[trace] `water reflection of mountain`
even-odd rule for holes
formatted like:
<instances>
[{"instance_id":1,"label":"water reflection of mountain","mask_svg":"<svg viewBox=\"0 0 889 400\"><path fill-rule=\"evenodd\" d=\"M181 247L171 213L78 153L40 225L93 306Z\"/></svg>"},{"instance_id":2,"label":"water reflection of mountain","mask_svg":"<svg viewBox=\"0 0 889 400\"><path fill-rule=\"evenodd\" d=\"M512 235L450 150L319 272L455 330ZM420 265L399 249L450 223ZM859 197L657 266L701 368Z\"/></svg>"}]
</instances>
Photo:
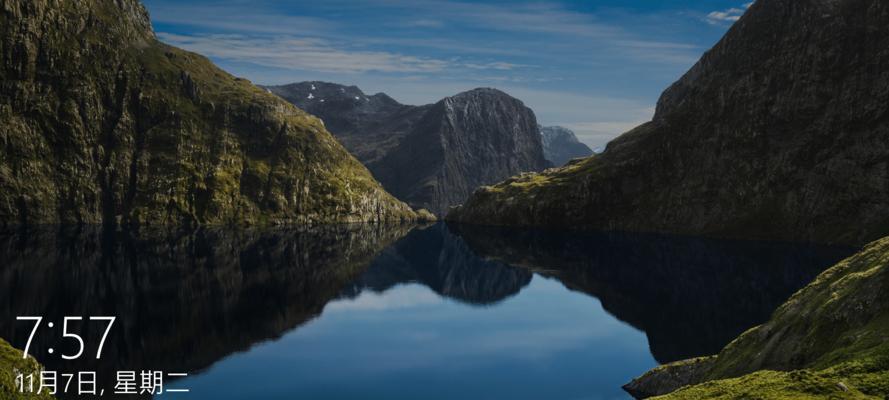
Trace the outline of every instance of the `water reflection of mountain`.
<instances>
[{"instance_id":1,"label":"water reflection of mountain","mask_svg":"<svg viewBox=\"0 0 889 400\"><path fill-rule=\"evenodd\" d=\"M417 283L425 285L440 295L473 305L485 305L492 304L519 293L526 286L530 283L533 274L526 269L513 267L499 261L482 259L475 254L459 236L453 234L445 224L438 224L416 229L405 237L386 249L373 261L365 272L344 291L345 297L353 297L368 289L378 292L383 292L399 284L408 283Z\"/></svg>"},{"instance_id":2,"label":"water reflection of mountain","mask_svg":"<svg viewBox=\"0 0 889 400\"><path fill-rule=\"evenodd\" d=\"M104 232L97 228L66 229L52 228L0 233L0 316L0 336L23 348L29 334L29 324L16 323L14 316L37 315L60 324L64 316L118 316L118 320L99 362L88 356L70 364L45 353L50 346L67 354L58 332L40 331L31 350L50 370L71 371L92 370L112 379L116 370L198 371L235 352L246 350L255 343L278 337L319 315L329 301L370 290L381 292L403 283L423 284L439 294L472 305L490 305L519 293L532 280L532 271L561 280L568 287L599 298L607 311L647 333L653 355L661 362L713 353L742 331L765 320L777 305L827 266L848 253L847 249L637 235L597 234L497 229L438 224L418 229L366 225L326 227L298 231L282 229L257 231L204 229L193 232ZM103 326L86 324L76 331L85 335L88 354L100 340Z\"/></svg>"},{"instance_id":3,"label":"water reflection of mountain","mask_svg":"<svg viewBox=\"0 0 889 400\"><path fill-rule=\"evenodd\" d=\"M652 353L660 363L715 353L740 333L767 320L771 313L794 292L812 280L820 272L851 253L852 249L806 245L734 241L632 234L603 234L463 226L451 226L479 256L525 267L542 275L559 278L567 287L599 298L605 310L622 320L646 332Z\"/></svg>"},{"instance_id":4,"label":"water reflection of mountain","mask_svg":"<svg viewBox=\"0 0 889 400\"><path fill-rule=\"evenodd\" d=\"M380 250L405 234L408 228L358 225L296 230L247 231L203 230L195 232L124 232L104 233L98 227L69 230L50 228L0 234L0 292L3 300L0 304L0 336L23 348L30 331L30 325L15 322L15 316L38 315L59 325L64 316L118 316L116 325L107 341L101 362L88 355L73 363L45 353L50 348L63 349L59 331L41 330L32 344L32 353L51 370L68 371L92 370L109 379L119 370L160 370L170 372L190 372L202 369L225 356L248 348L258 341L274 338L318 315L328 301L336 297L347 283L355 279ZM89 354L99 342L105 326L86 324L80 329L73 329L84 336Z\"/></svg>"}]
</instances>

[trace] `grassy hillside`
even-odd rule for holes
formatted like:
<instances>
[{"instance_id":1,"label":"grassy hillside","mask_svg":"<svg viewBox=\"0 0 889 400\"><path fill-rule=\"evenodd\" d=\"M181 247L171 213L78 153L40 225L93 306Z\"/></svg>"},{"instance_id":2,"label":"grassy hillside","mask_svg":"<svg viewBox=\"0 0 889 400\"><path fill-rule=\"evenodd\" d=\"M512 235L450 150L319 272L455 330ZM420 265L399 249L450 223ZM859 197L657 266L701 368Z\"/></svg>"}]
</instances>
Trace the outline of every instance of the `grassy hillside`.
<instances>
[{"instance_id":1,"label":"grassy hillside","mask_svg":"<svg viewBox=\"0 0 889 400\"><path fill-rule=\"evenodd\" d=\"M803 398L839 395L846 397L856 395L889 398L889 274L889 237L869 245L859 253L845 260L822 274L812 283L797 293L777 310L770 321L743 334L715 356L667 365L649 372L627 386L628 391L641 397L669 393L683 386L696 385L676 392L666 397L672 399L709 398Z\"/></svg>"},{"instance_id":2,"label":"grassy hillside","mask_svg":"<svg viewBox=\"0 0 889 400\"><path fill-rule=\"evenodd\" d=\"M0 400L25 399L51 399L52 396L45 394L31 394L19 393L15 380L17 375L16 371L25 375L32 374L39 374L41 367L32 357L26 359L22 358L22 353L8 344L5 340L0 339Z\"/></svg>"},{"instance_id":3,"label":"grassy hillside","mask_svg":"<svg viewBox=\"0 0 889 400\"><path fill-rule=\"evenodd\" d=\"M111 222L145 224L257 224L354 222L413 219L413 211L384 191L365 168L328 133L321 121L245 80L222 71L204 57L160 43L152 32L147 12L137 0L99 0L86 2L71 0L3 0L0 11L0 126L5 127L0 135L0 224L39 223L90 223Z\"/></svg>"}]
</instances>

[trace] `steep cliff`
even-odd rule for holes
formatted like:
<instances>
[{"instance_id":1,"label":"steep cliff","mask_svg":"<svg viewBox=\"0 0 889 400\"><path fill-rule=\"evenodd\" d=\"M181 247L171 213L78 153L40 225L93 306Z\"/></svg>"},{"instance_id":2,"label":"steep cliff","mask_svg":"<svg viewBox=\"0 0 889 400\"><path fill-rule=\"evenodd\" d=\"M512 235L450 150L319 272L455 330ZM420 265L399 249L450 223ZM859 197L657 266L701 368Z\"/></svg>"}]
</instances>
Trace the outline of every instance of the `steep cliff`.
<instances>
[{"instance_id":1,"label":"steep cliff","mask_svg":"<svg viewBox=\"0 0 889 400\"><path fill-rule=\"evenodd\" d=\"M410 106L400 104L385 94L367 95L355 87L321 82L305 82L266 88L322 119L330 130L358 159L364 163L389 192L416 208L424 208L443 216L451 206L462 203L477 187L497 182L518 173L543 170L550 165L544 158L542 144L533 112L517 99L495 89L477 89L446 98L432 105Z\"/></svg>"},{"instance_id":2,"label":"steep cliff","mask_svg":"<svg viewBox=\"0 0 889 400\"><path fill-rule=\"evenodd\" d=\"M724 38L660 98L654 120L616 138L601 154L556 171L518 177L477 192L448 219L472 223L574 227L861 244L889 234L889 70L889 3L879 0L760 0L731 28Z\"/></svg>"},{"instance_id":3,"label":"steep cliff","mask_svg":"<svg viewBox=\"0 0 889 400\"><path fill-rule=\"evenodd\" d=\"M58 1L38 0L1 0L0 5L0 171L0 223L130 223L143 224L298 223L375 221L413 218L413 212L384 191L361 164L351 157L316 118L243 80L223 72L205 58L158 42L151 28L147 12L137 0Z\"/></svg>"},{"instance_id":4,"label":"steep cliff","mask_svg":"<svg viewBox=\"0 0 889 400\"><path fill-rule=\"evenodd\" d=\"M573 131L559 126L545 127L539 127L541 133L544 153L545 158L555 166L563 166L573 159L588 157L592 155L593 151L586 145L580 142Z\"/></svg>"},{"instance_id":5,"label":"steep cliff","mask_svg":"<svg viewBox=\"0 0 889 400\"><path fill-rule=\"evenodd\" d=\"M716 356L672 364L653 370L626 386L629 392L640 398L669 393L685 386L694 385L665 398L674 399L727 398L882 398L889 396L889 298L889 237L869 245L862 251L823 273L779 308L770 321L743 334L727 346Z\"/></svg>"}]
</instances>

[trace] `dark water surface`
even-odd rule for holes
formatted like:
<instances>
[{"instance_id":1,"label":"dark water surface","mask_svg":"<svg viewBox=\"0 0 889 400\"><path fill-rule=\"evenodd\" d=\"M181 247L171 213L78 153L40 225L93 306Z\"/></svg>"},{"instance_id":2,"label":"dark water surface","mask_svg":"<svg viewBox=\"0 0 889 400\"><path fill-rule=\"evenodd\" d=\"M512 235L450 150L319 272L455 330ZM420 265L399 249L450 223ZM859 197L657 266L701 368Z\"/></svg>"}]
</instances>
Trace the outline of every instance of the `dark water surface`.
<instances>
[{"instance_id":1,"label":"dark water surface","mask_svg":"<svg viewBox=\"0 0 889 400\"><path fill-rule=\"evenodd\" d=\"M188 378L165 382L167 388L188 388L190 393L168 393L156 398L187 399L626 399L619 386L660 363L715 353L741 332L766 320L776 307L826 268L852 253L853 249L661 236L502 229L438 224L426 227L335 226L306 229L105 232L97 228L42 228L0 233L0 337L23 349L30 333L30 324L15 321L16 316L42 316L58 326L39 330L30 351L52 371L96 371L111 394L116 372L149 370L190 373ZM99 361L94 353L104 331L102 324L83 323L72 329L85 338L87 355L76 361L61 360L59 353L72 353L70 340L62 341L58 327L64 316L106 316L118 316Z\"/></svg>"}]
</instances>

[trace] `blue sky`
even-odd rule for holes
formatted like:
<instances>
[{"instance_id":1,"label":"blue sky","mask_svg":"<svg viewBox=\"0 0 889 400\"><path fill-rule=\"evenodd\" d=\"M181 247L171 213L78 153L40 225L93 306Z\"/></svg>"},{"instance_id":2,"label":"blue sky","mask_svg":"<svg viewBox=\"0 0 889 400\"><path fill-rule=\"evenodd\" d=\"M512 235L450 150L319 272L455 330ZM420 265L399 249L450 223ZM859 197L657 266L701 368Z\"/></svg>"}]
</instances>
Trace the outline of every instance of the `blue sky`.
<instances>
[{"instance_id":1,"label":"blue sky","mask_svg":"<svg viewBox=\"0 0 889 400\"><path fill-rule=\"evenodd\" d=\"M748 6L747 0L692 1L688 0L516 1L471 2L454 0L283 1L263 0L145 0L160 40L208 56L227 71L260 84L279 84L309 80L320 80L357 85L367 93L385 92L405 104L423 104L476 87L497 87L530 105L543 125L561 125L573 129L590 147L601 147L610 139L650 118L659 95L717 41Z\"/></svg>"}]
</instances>

